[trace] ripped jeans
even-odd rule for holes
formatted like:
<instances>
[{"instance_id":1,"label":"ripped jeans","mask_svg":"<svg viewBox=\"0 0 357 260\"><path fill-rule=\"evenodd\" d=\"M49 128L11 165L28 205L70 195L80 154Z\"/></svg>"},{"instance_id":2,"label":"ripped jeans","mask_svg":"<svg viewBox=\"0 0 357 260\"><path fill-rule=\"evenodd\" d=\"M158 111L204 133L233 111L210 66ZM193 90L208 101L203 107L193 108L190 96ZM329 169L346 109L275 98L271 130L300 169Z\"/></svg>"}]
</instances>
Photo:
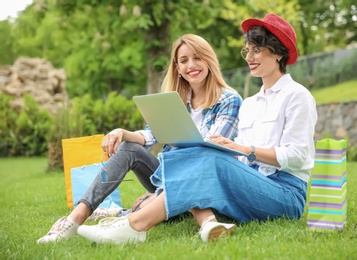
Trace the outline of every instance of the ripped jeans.
<instances>
[{"instance_id":1,"label":"ripped jeans","mask_svg":"<svg viewBox=\"0 0 357 260\"><path fill-rule=\"evenodd\" d=\"M101 171L98 174L79 202L85 203L90 208L90 215L105 198L115 190L123 180L127 173L131 170L133 171L140 182L148 192L154 192L157 188L150 182L150 177L159 166L159 160L144 147L136 143L122 142L118 148L116 154L113 154L109 159L106 165L102 167ZM102 182L101 176L106 176L106 182Z\"/></svg>"}]
</instances>

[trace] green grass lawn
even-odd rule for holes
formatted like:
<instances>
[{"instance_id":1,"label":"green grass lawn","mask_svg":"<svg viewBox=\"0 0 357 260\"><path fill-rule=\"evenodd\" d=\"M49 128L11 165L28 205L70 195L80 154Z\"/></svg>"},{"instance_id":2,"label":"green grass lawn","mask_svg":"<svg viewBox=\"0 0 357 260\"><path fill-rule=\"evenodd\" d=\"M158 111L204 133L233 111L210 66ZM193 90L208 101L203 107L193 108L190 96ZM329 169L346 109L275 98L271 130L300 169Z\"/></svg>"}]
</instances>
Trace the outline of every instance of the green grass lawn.
<instances>
[{"instance_id":1,"label":"green grass lawn","mask_svg":"<svg viewBox=\"0 0 357 260\"><path fill-rule=\"evenodd\" d=\"M351 81L345 82L337 85L320 89L312 89L311 92L315 99L317 104L333 102L342 102L346 101L357 100L357 80L353 80Z\"/></svg>"},{"instance_id":2,"label":"green grass lawn","mask_svg":"<svg viewBox=\"0 0 357 260\"><path fill-rule=\"evenodd\" d=\"M348 222L346 228L341 232L336 231L324 233L308 230L306 223L306 213L300 221L279 220L260 223L254 222L246 224L239 224L233 235L214 243L204 244L197 235L199 227L190 216L173 222L160 224L149 231L146 242L135 245L123 245L119 246L94 244L79 236L56 244L45 244L37 245L36 240L45 234L56 220L70 212L66 203L64 178L62 172L46 174L47 162L45 158L0 158L0 200L1 204L0 219L0 259L173 259L357 259L357 230L355 225L357 221L357 176L357 163L348 163ZM135 180L123 182L120 187L124 207L130 207L133 200L143 193L143 189L132 173L126 177Z\"/></svg>"}]
</instances>

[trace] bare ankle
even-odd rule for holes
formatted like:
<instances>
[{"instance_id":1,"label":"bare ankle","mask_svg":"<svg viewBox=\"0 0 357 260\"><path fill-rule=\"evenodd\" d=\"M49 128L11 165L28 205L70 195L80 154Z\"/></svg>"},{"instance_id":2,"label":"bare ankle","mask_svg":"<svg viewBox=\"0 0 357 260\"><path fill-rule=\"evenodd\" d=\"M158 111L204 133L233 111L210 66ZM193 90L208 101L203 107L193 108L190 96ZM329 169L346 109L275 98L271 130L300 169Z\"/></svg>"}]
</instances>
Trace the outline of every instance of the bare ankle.
<instances>
[{"instance_id":1,"label":"bare ankle","mask_svg":"<svg viewBox=\"0 0 357 260\"><path fill-rule=\"evenodd\" d=\"M70 214L68 217L70 217L76 224L81 225L84 223L89 216L89 209L87 205L83 203L80 203Z\"/></svg>"},{"instance_id":2,"label":"bare ankle","mask_svg":"<svg viewBox=\"0 0 357 260\"><path fill-rule=\"evenodd\" d=\"M147 230L144 227L143 223L139 221L135 221L137 220L131 216L129 216L128 221L129 219L129 223L132 229L138 232L142 232Z\"/></svg>"}]
</instances>

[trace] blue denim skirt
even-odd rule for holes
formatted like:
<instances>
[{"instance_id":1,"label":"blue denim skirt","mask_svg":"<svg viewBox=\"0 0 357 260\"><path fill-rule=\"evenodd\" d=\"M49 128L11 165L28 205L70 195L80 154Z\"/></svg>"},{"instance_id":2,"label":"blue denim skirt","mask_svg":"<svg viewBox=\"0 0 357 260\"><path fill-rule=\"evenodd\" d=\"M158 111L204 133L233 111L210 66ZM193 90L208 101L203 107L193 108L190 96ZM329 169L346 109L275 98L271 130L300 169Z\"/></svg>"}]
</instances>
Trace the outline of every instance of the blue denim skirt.
<instances>
[{"instance_id":1,"label":"blue denim skirt","mask_svg":"<svg viewBox=\"0 0 357 260\"><path fill-rule=\"evenodd\" d=\"M159 154L160 166L151 177L152 183L157 186L159 191L164 189L166 214L167 219L185 212L193 208L205 209L210 208L216 212L241 222L245 222L253 220L262 220L273 219L284 216L288 218L299 219L303 214L306 201L306 193L307 183L289 173L280 171L268 176L264 176L256 170L233 157L215 149L200 147L192 147Z\"/></svg>"}]
</instances>

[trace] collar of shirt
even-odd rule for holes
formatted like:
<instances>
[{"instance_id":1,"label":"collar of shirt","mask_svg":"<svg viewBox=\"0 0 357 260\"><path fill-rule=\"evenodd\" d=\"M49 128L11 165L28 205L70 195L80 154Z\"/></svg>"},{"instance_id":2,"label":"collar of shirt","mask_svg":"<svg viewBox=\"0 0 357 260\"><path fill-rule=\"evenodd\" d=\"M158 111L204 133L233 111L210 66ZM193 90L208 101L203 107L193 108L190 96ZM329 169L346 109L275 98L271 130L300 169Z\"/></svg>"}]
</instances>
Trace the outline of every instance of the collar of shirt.
<instances>
[{"instance_id":1,"label":"collar of shirt","mask_svg":"<svg viewBox=\"0 0 357 260\"><path fill-rule=\"evenodd\" d=\"M264 84L261 88L259 92L256 97L258 98L256 99L263 98L264 98L271 93L276 93L278 92L291 81L293 80L290 74L285 74L270 88L265 91L267 92L264 92Z\"/></svg>"}]
</instances>

